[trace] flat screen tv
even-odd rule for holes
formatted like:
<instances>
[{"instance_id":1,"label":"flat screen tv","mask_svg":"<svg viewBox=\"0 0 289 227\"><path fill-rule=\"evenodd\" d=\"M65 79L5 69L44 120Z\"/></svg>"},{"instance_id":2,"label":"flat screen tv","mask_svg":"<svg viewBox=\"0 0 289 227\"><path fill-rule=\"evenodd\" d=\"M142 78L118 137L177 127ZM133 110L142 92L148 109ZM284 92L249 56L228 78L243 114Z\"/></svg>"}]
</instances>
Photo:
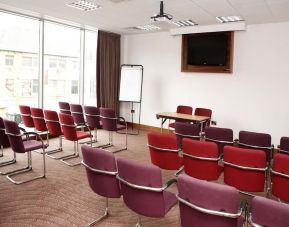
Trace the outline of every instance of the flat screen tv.
<instances>
[{"instance_id":1,"label":"flat screen tv","mask_svg":"<svg viewBox=\"0 0 289 227\"><path fill-rule=\"evenodd\" d=\"M183 35L182 40L182 72L206 72L227 73L231 73L232 71L233 42L233 32L213 32L211 33L205 33L189 34Z\"/></svg>"}]
</instances>

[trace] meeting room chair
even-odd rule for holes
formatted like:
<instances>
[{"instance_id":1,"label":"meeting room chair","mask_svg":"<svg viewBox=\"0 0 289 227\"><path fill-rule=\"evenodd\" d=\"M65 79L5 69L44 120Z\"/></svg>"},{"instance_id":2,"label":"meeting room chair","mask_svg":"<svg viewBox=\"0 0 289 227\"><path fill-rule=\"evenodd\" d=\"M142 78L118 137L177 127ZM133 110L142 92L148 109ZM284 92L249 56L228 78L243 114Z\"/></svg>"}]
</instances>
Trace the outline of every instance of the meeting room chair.
<instances>
[{"instance_id":1,"label":"meeting room chair","mask_svg":"<svg viewBox=\"0 0 289 227\"><path fill-rule=\"evenodd\" d=\"M38 133L32 132L24 132L22 135L16 122L7 120L4 120L5 129L10 143L11 148L13 151L15 159L16 157L16 153L20 154L23 153L27 153L28 159L28 163L26 167L6 172L1 172L2 175L7 175L6 177L12 182L15 184L20 184L42 178L45 178L46 173L45 152L45 147L43 142L41 138ZM39 150L37 149L41 149L44 151L42 152L43 158L43 174L30 178L26 180L21 180L17 181L12 178L14 176L32 171L32 158L31 151L35 150ZM31 136L36 137L38 140L31 139L30 135ZM22 136L25 136L25 140L23 140Z\"/></svg>"},{"instance_id":2,"label":"meeting room chair","mask_svg":"<svg viewBox=\"0 0 289 227\"><path fill-rule=\"evenodd\" d=\"M71 105L67 102L60 102L62 101L58 102L59 106L60 113L64 113L66 114L71 115L70 106Z\"/></svg>"},{"instance_id":3,"label":"meeting room chair","mask_svg":"<svg viewBox=\"0 0 289 227\"><path fill-rule=\"evenodd\" d=\"M135 226L141 226L141 220L140 216L153 217L164 217L166 214L177 202L175 194L172 193L166 190L171 185L176 182L175 178L170 180L165 184L163 186L161 172L160 168L151 164L147 164L138 162L133 160L129 160L124 158L117 158L117 162L118 172L117 178L120 182L121 186L121 193L123 197L123 200L127 207L133 211L138 215L138 222Z\"/></svg>"},{"instance_id":4,"label":"meeting room chair","mask_svg":"<svg viewBox=\"0 0 289 227\"><path fill-rule=\"evenodd\" d=\"M69 160L80 157L79 156L79 140L90 138L90 140L92 140L92 136L88 127L88 132L80 131L77 130L72 116L64 113L59 113L59 118L61 126L62 131L65 139L71 141L73 141L74 145L74 152L73 154L68 156L61 159L62 162L72 167L81 164L81 162L73 163L67 162L67 160Z\"/></svg>"},{"instance_id":5,"label":"meeting room chair","mask_svg":"<svg viewBox=\"0 0 289 227\"><path fill-rule=\"evenodd\" d=\"M100 117L102 124L103 129L107 131L108 131L109 136L109 140L108 143L102 146L104 148L108 148L114 146L113 141L113 132L117 132L123 130L125 130L125 146L116 150L112 151L113 152L119 152L125 150L127 150L128 132L127 124L124 118L116 116L116 115L115 111L111 108L105 108L101 107L100 110Z\"/></svg>"},{"instance_id":6,"label":"meeting room chair","mask_svg":"<svg viewBox=\"0 0 289 227\"><path fill-rule=\"evenodd\" d=\"M245 220L244 215L246 211L246 205L244 202L239 205L239 192L233 187L205 181L194 178L181 174L178 178L178 192L177 196L179 203L181 227L186 227L241 227L244 223Z\"/></svg>"},{"instance_id":7,"label":"meeting room chair","mask_svg":"<svg viewBox=\"0 0 289 227\"><path fill-rule=\"evenodd\" d=\"M233 146L234 144L233 134L233 130L229 128L210 127L206 127L204 133L205 131L205 140L208 141L215 142L218 146L219 155L222 157L223 155L223 149L225 145L229 145Z\"/></svg>"},{"instance_id":8,"label":"meeting room chair","mask_svg":"<svg viewBox=\"0 0 289 227\"><path fill-rule=\"evenodd\" d=\"M28 128L33 128L35 127L34 124L30 109L30 107L25 105L19 105L19 108L22 121L23 125Z\"/></svg>"},{"instance_id":9,"label":"meeting room chair","mask_svg":"<svg viewBox=\"0 0 289 227\"><path fill-rule=\"evenodd\" d=\"M0 142L1 150L0 157L3 157L4 155L3 151L4 149L4 145L5 139L8 139L6 134L5 133L5 129L4 122L2 117L0 117ZM0 167L12 164L16 162L16 158L15 155L11 158L13 159L7 160L0 162Z\"/></svg>"},{"instance_id":10,"label":"meeting room chair","mask_svg":"<svg viewBox=\"0 0 289 227\"><path fill-rule=\"evenodd\" d=\"M237 141L239 146L240 147L254 149L263 150L266 155L266 159L268 163L269 166L270 164L272 154L274 147L271 143L271 135L265 133L261 133L246 131L240 131L239 133L239 137Z\"/></svg>"},{"instance_id":11,"label":"meeting room chair","mask_svg":"<svg viewBox=\"0 0 289 227\"><path fill-rule=\"evenodd\" d=\"M174 132L176 136L179 149L182 149L182 142L183 138L189 138L195 140L200 140L201 137L200 132L200 126L197 124L190 124L183 122L175 122L175 130Z\"/></svg>"},{"instance_id":12,"label":"meeting room chair","mask_svg":"<svg viewBox=\"0 0 289 227\"><path fill-rule=\"evenodd\" d=\"M120 186L119 181L116 179L117 171L116 161L114 155L111 153L98 148L93 148L86 145L82 145L81 149L82 151L83 159L82 163L85 167L89 185L92 190L97 194L103 197L105 197L106 201L106 207L103 215L86 226L90 227L94 225L99 222L105 218L109 216L108 203L108 198L121 198Z\"/></svg>"},{"instance_id":13,"label":"meeting room chair","mask_svg":"<svg viewBox=\"0 0 289 227\"><path fill-rule=\"evenodd\" d=\"M207 120L201 125L203 126L202 129L203 129L208 126L210 126L212 114L212 110L211 109L203 108L196 108L194 114L195 115L200 116L209 117L209 120Z\"/></svg>"},{"instance_id":14,"label":"meeting room chair","mask_svg":"<svg viewBox=\"0 0 289 227\"><path fill-rule=\"evenodd\" d=\"M223 159L224 169L224 183L228 185L232 186L236 188L240 191L245 194L252 195L248 192L264 192L265 183L267 171L266 158L265 153L261 150L241 148L237 147L229 146L224 146L224 155ZM266 184L265 193L269 192Z\"/></svg>"},{"instance_id":15,"label":"meeting room chair","mask_svg":"<svg viewBox=\"0 0 289 227\"><path fill-rule=\"evenodd\" d=\"M255 227L288 227L289 225L289 205L258 196L257 196L252 199L251 207L251 211L249 219L249 222L250 226Z\"/></svg>"},{"instance_id":16,"label":"meeting room chair","mask_svg":"<svg viewBox=\"0 0 289 227\"><path fill-rule=\"evenodd\" d=\"M187 114L192 115L193 109L191 106L180 105L178 106L177 107L176 113L185 114ZM175 127L175 122L179 122L182 120L177 120L174 122L170 122L170 120L168 125L169 129L172 128L174 129Z\"/></svg>"},{"instance_id":17,"label":"meeting room chair","mask_svg":"<svg viewBox=\"0 0 289 227\"><path fill-rule=\"evenodd\" d=\"M289 137L281 137L280 141L280 145L278 147L278 152L286 154L289 154Z\"/></svg>"},{"instance_id":18,"label":"meeting room chair","mask_svg":"<svg viewBox=\"0 0 289 227\"><path fill-rule=\"evenodd\" d=\"M94 106L84 106L84 110L87 123L88 126L92 129L93 129L94 133L94 138L93 143L94 143L98 142L97 137L97 131L98 129L102 129L102 123L100 119L100 112L98 107Z\"/></svg>"},{"instance_id":19,"label":"meeting room chair","mask_svg":"<svg viewBox=\"0 0 289 227\"><path fill-rule=\"evenodd\" d=\"M184 170L186 174L193 177L204 180L217 180L222 172L222 168L219 164L220 158L218 152L218 147L216 143L212 142L202 141L198 141L185 138L183 141L183 156Z\"/></svg>"},{"instance_id":20,"label":"meeting room chair","mask_svg":"<svg viewBox=\"0 0 289 227\"><path fill-rule=\"evenodd\" d=\"M149 151L150 151L151 162L162 169L171 170L178 170L177 174L181 171L183 164L183 160L181 156L179 155L179 151L176 138L177 137L172 134L167 134L156 132L148 132L147 134Z\"/></svg>"},{"instance_id":21,"label":"meeting room chair","mask_svg":"<svg viewBox=\"0 0 289 227\"><path fill-rule=\"evenodd\" d=\"M271 191L272 195L276 197L282 201L289 202L289 155L281 153L278 153L274 155L273 164L271 170Z\"/></svg>"}]
</instances>

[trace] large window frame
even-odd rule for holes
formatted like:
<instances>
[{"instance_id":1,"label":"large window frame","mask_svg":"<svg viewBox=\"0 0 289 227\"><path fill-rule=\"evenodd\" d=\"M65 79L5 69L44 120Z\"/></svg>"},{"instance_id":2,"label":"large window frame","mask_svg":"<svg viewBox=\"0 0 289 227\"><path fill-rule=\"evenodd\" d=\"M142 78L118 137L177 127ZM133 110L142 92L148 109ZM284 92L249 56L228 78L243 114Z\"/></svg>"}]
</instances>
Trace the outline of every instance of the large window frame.
<instances>
[{"instance_id":1,"label":"large window frame","mask_svg":"<svg viewBox=\"0 0 289 227\"><path fill-rule=\"evenodd\" d=\"M45 19L16 12L11 11L7 10L0 10L0 12L17 16L32 19L39 21L39 55L36 59L32 57L32 62L31 66L26 65L25 67L30 68L36 67L36 64L38 64L39 71L38 73L38 107L43 108L44 100L44 83L43 83L45 75L44 68L44 55L45 57L44 48L45 39L44 34L44 29L45 22L49 22L57 24L63 26L69 27L80 30L80 43L81 47L80 49L80 53L79 74L79 85L78 90L79 94L79 98L78 102L83 105L84 103L84 71L85 57L84 59L85 51L85 32L93 32L98 33L98 29L94 28L83 28L79 26L61 22L56 20ZM37 94L35 92L37 88L35 84L36 80L34 80L30 85L32 89L33 94ZM14 90L14 81L7 81L5 85ZM56 67L61 67L62 66L66 67L65 62L60 62L56 61ZM5 67L13 67L14 62L14 58L12 65L9 64ZM28 59L21 59L21 64L23 64L23 61L28 60ZM6 63L6 59L4 59L4 63ZM11 63L10 61L7 63Z\"/></svg>"}]
</instances>

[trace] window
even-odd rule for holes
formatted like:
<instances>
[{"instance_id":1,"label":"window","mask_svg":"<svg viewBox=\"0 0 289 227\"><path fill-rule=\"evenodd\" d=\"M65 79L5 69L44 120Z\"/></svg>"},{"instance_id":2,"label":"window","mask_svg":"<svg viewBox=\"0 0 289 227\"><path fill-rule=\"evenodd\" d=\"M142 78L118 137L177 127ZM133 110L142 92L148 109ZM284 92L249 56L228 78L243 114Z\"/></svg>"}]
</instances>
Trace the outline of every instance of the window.
<instances>
[{"instance_id":1,"label":"window","mask_svg":"<svg viewBox=\"0 0 289 227\"><path fill-rule=\"evenodd\" d=\"M32 93L37 94L39 90L38 86L39 88L39 82L38 81L40 80L36 79L33 79L32 82Z\"/></svg>"},{"instance_id":2,"label":"window","mask_svg":"<svg viewBox=\"0 0 289 227\"><path fill-rule=\"evenodd\" d=\"M13 93L14 91L14 79L6 79L5 88L9 91Z\"/></svg>"},{"instance_id":3,"label":"window","mask_svg":"<svg viewBox=\"0 0 289 227\"><path fill-rule=\"evenodd\" d=\"M78 81L76 80L72 80L71 83L71 94L78 94Z\"/></svg>"},{"instance_id":4,"label":"window","mask_svg":"<svg viewBox=\"0 0 289 227\"><path fill-rule=\"evenodd\" d=\"M5 65L8 66L13 66L14 64L14 56L12 55L6 55L5 58Z\"/></svg>"},{"instance_id":5,"label":"window","mask_svg":"<svg viewBox=\"0 0 289 227\"><path fill-rule=\"evenodd\" d=\"M55 59L49 59L49 68L57 68L57 60Z\"/></svg>"},{"instance_id":6,"label":"window","mask_svg":"<svg viewBox=\"0 0 289 227\"><path fill-rule=\"evenodd\" d=\"M33 57L22 56L22 65L26 67L32 67L32 61L33 63L32 58Z\"/></svg>"}]
</instances>

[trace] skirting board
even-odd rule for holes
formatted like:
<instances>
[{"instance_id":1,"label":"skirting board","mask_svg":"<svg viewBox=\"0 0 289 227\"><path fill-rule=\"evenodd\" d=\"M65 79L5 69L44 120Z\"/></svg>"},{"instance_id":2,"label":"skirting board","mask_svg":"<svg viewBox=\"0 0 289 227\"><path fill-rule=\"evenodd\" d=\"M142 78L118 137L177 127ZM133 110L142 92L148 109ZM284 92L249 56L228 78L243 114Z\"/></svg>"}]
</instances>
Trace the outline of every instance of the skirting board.
<instances>
[{"instance_id":1,"label":"skirting board","mask_svg":"<svg viewBox=\"0 0 289 227\"><path fill-rule=\"evenodd\" d=\"M161 128L153 126L146 125L142 124L138 125L137 123L133 123L133 128L138 129L136 128L140 127L140 130L149 131L161 132ZM163 132L168 133L168 132L172 133L172 131L167 129L163 128ZM127 122L127 123L130 128L132 125L132 123L131 122Z\"/></svg>"}]
</instances>

